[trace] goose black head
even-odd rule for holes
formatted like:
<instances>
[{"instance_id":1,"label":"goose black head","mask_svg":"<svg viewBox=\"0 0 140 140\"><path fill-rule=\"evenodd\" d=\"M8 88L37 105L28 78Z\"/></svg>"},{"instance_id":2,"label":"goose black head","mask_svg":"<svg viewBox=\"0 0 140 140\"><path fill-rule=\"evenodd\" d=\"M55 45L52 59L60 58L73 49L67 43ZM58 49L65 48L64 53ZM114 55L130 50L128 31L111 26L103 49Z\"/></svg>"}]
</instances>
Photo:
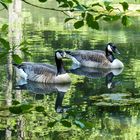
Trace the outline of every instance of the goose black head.
<instances>
[{"instance_id":1,"label":"goose black head","mask_svg":"<svg viewBox=\"0 0 140 140\"><path fill-rule=\"evenodd\" d=\"M66 53L65 52L61 50L57 50L56 52L55 50L55 56L57 59L61 59L66 56Z\"/></svg>"},{"instance_id":2,"label":"goose black head","mask_svg":"<svg viewBox=\"0 0 140 140\"><path fill-rule=\"evenodd\" d=\"M111 53L115 53L120 54L120 53L117 48L113 43L108 43L106 48L106 52L107 51Z\"/></svg>"}]
</instances>

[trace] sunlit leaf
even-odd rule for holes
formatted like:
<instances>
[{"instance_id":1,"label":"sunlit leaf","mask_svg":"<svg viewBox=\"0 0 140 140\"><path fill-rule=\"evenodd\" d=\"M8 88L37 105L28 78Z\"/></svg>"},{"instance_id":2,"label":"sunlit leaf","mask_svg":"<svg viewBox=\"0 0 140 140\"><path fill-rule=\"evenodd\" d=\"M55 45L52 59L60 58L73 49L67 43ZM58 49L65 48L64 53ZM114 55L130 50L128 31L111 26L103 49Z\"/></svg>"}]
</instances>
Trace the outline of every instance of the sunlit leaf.
<instances>
[{"instance_id":1,"label":"sunlit leaf","mask_svg":"<svg viewBox=\"0 0 140 140\"><path fill-rule=\"evenodd\" d=\"M12 3L12 0L0 0L4 3Z\"/></svg>"},{"instance_id":2,"label":"sunlit leaf","mask_svg":"<svg viewBox=\"0 0 140 140\"><path fill-rule=\"evenodd\" d=\"M48 0L39 0L39 2L46 2Z\"/></svg>"},{"instance_id":3,"label":"sunlit leaf","mask_svg":"<svg viewBox=\"0 0 140 140\"><path fill-rule=\"evenodd\" d=\"M109 1L105 1L104 4L106 7L110 5L112 3Z\"/></svg>"},{"instance_id":4,"label":"sunlit leaf","mask_svg":"<svg viewBox=\"0 0 140 140\"><path fill-rule=\"evenodd\" d=\"M128 10L129 5L128 4L127 2L120 2L120 3L123 7L124 12L125 11Z\"/></svg>"},{"instance_id":5,"label":"sunlit leaf","mask_svg":"<svg viewBox=\"0 0 140 140\"><path fill-rule=\"evenodd\" d=\"M36 109L35 110L38 112L44 112L45 110L43 106L38 106L34 108Z\"/></svg>"},{"instance_id":6,"label":"sunlit leaf","mask_svg":"<svg viewBox=\"0 0 140 140\"><path fill-rule=\"evenodd\" d=\"M71 127L71 123L67 121L63 121L65 120L61 121L61 124L66 127Z\"/></svg>"},{"instance_id":7,"label":"sunlit leaf","mask_svg":"<svg viewBox=\"0 0 140 140\"><path fill-rule=\"evenodd\" d=\"M74 19L72 18L66 18L64 22L66 23L67 22L70 20Z\"/></svg>"},{"instance_id":8,"label":"sunlit leaf","mask_svg":"<svg viewBox=\"0 0 140 140\"><path fill-rule=\"evenodd\" d=\"M50 122L46 125L49 127L52 127L58 122L56 121L52 122Z\"/></svg>"},{"instance_id":9,"label":"sunlit leaf","mask_svg":"<svg viewBox=\"0 0 140 140\"><path fill-rule=\"evenodd\" d=\"M19 55L13 54L12 57L15 63L17 64L21 64L22 63L22 59L18 56Z\"/></svg>"},{"instance_id":10,"label":"sunlit leaf","mask_svg":"<svg viewBox=\"0 0 140 140\"><path fill-rule=\"evenodd\" d=\"M10 46L9 42L2 38L0 38L0 41L4 47L5 48L8 50L10 50Z\"/></svg>"},{"instance_id":11,"label":"sunlit leaf","mask_svg":"<svg viewBox=\"0 0 140 140\"><path fill-rule=\"evenodd\" d=\"M20 106L23 112L25 112L29 110L33 107L31 104L24 104L20 105Z\"/></svg>"},{"instance_id":12,"label":"sunlit leaf","mask_svg":"<svg viewBox=\"0 0 140 140\"><path fill-rule=\"evenodd\" d=\"M80 21L78 21L74 23L74 27L77 29L83 26L84 25L84 21L82 20Z\"/></svg>"}]
</instances>

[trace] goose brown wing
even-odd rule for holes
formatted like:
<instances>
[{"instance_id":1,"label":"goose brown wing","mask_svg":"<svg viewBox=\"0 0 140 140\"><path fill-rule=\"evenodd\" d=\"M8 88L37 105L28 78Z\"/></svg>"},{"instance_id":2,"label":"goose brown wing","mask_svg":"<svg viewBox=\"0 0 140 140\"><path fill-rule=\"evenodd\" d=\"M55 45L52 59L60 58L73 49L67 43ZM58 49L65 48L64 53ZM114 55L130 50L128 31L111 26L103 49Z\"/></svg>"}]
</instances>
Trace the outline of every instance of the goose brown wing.
<instances>
[{"instance_id":1,"label":"goose brown wing","mask_svg":"<svg viewBox=\"0 0 140 140\"><path fill-rule=\"evenodd\" d=\"M21 68L28 74L29 72L29 74L33 72L35 74L39 74L37 75L41 74L40 75L44 74L45 75L49 73L52 74L56 74L57 70L55 66L43 63L37 63L25 62L21 64Z\"/></svg>"},{"instance_id":2,"label":"goose brown wing","mask_svg":"<svg viewBox=\"0 0 140 140\"><path fill-rule=\"evenodd\" d=\"M78 51L72 52L71 55L76 58L79 62L86 61L90 61L100 63L108 63L109 62L105 55L105 52L103 51L98 50L90 51L84 50L80 50Z\"/></svg>"}]
</instances>

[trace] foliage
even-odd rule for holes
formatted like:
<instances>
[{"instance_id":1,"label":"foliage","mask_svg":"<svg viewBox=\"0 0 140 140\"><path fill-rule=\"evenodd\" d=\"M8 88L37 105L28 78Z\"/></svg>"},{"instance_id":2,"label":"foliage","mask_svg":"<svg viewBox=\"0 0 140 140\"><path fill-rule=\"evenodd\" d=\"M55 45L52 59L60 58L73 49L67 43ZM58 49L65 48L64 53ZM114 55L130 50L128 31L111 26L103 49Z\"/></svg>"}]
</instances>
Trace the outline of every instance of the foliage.
<instances>
[{"instance_id":1,"label":"foliage","mask_svg":"<svg viewBox=\"0 0 140 140\"><path fill-rule=\"evenodd\" d=\"M70 22L68 21L74 20L74 27L77 29L82 27L86 24L89 27L93 29L99 30L99 22L101 22L103 20L109 22L115 21L121 19L122 22L121 22L124 26L128 26L130 22L128 15L127 17L127 13L129 10L129 4L126 2L122 2L118 3L120 6L116 8L112 3L108 1L102 2L95 2L91 3L88 5L82 3L77 0L56 0L58 3L58 7L54 8L49 8L41 7L26 1L27 0L23 0L23 2L36 7L41 8L48 10L59 11L57 12L62 12L69 17L65 19L65 22ZM38 0L43 3L47 2L47 0ZM121 10L121 5L123 9L123 11L121 11ZM71 12L71 14L68 13ZM124 18L125 17L127 18Z\"/></svg>"},{"instance_id":2,"label":"foliage","mask_svg":"<svg viewBox=\"0 0 140 140\"><path fill-rule=\"evenodd\" d=\"M7 10L8 10L8 8L7 4L12 3L12 0L0 0L0 4Z\"/></svg>"}]
</instances>

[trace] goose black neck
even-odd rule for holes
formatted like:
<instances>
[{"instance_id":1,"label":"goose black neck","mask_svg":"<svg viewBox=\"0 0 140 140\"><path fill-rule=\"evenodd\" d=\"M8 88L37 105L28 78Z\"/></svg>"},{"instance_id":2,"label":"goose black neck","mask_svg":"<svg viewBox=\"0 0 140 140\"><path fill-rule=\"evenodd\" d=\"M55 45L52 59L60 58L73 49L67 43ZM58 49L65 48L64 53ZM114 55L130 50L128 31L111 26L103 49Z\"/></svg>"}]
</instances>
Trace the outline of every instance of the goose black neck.
<instances>
[{"instance_id":1,"label":"goose black neck","mask_svg":"<svg viewBox=\"0 0 140 140\"><path fill-rule=\"evenodd\" d=\"M111 62L113 62L115 58L113 54L113 53L108 51L106 47L106 50L105 51L107 59Z\"/></svg>"},{"instance_id":2,"label":"goose black neck","mask_svg":"<svg viewBox=\"0 0 140 140\"><path fill-rule=\"evenodd\" d=\"M64 74L66 73L64 69L63 63L62 59L57 59L56 55L55 58L55 60L57 68L57 75Z\"/></svg>"}]
</instances>

